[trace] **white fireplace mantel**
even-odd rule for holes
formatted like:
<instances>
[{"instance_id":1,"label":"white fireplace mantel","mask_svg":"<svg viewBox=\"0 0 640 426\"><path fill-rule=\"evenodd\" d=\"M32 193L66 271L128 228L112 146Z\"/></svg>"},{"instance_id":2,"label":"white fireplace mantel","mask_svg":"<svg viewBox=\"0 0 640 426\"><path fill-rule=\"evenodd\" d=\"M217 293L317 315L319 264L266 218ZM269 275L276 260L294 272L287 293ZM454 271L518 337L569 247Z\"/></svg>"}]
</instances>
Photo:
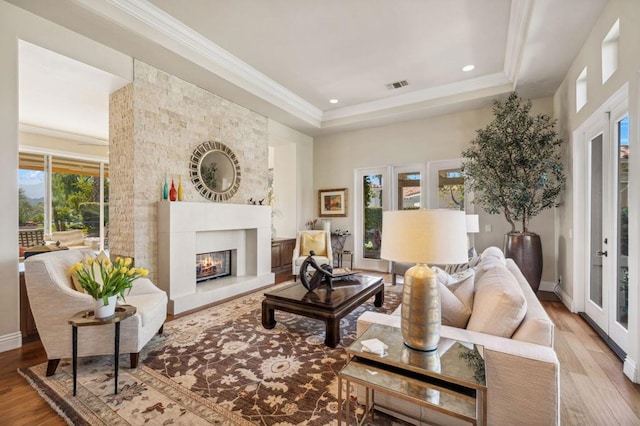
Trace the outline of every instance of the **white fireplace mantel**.
<instances>
[{"instance_id":1,"label":"white fireplace mantel","mask_svg":"<svg viewBox=\"0 0 640 426\"><path fill-rule=\"evenodd\" d=\"M220 203L175 202L161 201L158 206L158 286L168 293L169 302L168 311L172 314L177 314L261 288L274 283L274 275L271 271L271 208L266 206ZM196 254L207 251L228 250L234 250L236 264L234 268L235 275L196 283Z\"/></svg>"}]
</instances>

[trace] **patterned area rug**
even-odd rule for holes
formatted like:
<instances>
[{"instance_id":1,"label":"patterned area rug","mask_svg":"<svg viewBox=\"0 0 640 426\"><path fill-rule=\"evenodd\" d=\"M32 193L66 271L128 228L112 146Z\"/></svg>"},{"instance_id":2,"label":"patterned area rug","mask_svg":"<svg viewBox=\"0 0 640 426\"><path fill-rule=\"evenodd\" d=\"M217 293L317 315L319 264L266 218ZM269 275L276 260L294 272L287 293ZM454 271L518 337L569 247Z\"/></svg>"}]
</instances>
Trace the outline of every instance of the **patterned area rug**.
<instances>
[{"instance_id":1,"label":"patterned area rug","mask_svg":"<svg viewBox=\"0 0 640 426\"><path fill-rule=\"evenodd\" d=\"M355 338L357 318L368 309L388 313L400 304L400 287L385 286L385 304L380 308L373 307L373 297L341 321L341 345L334 349L324 346L324 322L276 311L277 326L269 331L261 326L261 303L264 292L257 292L167 323L163 335L154 337L141 354L142 364L136 369L128 369L128 355L121 356L118 382L119 394L113 395L113 358L106 356L80 358L78 368L78 396L72 397L72 372L70 360L62 360L54 377L45 377L46 363L19 371L69 424L78 425L144 425L189 425L206 424L229 425L337 425L337 374L346 362L345 349ZM392 420L383 416L376 416L376 424L396 424Z\"/></svg>"}]
</instances>

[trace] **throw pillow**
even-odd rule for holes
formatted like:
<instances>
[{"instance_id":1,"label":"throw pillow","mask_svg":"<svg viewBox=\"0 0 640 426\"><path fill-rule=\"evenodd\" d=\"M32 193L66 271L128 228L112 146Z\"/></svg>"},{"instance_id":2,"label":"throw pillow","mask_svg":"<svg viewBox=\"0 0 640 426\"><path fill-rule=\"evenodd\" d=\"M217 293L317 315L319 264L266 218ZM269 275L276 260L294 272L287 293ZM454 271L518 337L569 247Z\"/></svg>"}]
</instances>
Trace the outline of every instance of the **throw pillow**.
<instances>
[{"instance_id":1,"label":"throw pillow","mask_svg":"<svg viewBox=\"0 0 640 426\"><path fill-rule=\"evenodd\" d=\"M470 257L468 262L459 264L454 264L446 265L444 269L450 274L452 274L474 268L478 263L481 257L476 255L477 256Z\"/></svg>"},{"instance_id":2,"label":"throw pillow","mask_svg":"<svg viewBox=\"0 0 640 426\"><path fill-rule=\"evenodd\" d=\"M451 275L447 273L439 267L433 267L434 272L436 272L440 288L441 312L441 321L443 325L453 326L459 328L465 328L472 313L474 284L474 275L473 270L468 270L457 274Z\"/></svg>"},{"instance_id":3,"label":"throw pillow","mask_svg":"<svg viewBox=\"0 0 640 426\"><path fill-rule=\"evenodd\" d=\"M497 265L506 266L506 261L505 257L503 253L499 248L492 246L484 250L480 257L475 269L476 269L476 283L480 280L481 276L488 270L492 268Z\"/></svg>"},{"instance_id":4,"label":"throw pillow","mask_svg":"<svg viewBox=\"0 0 640 426\"><path fill-rule=\"evenodd\" d=\"M493 335L510 338L518 327L526 314L527 306L526 299L515 277L503 265L495 265L481 276L476 283L473 310L466 329Z\"/></svg>"},{"instance_id":5,"label":"throw pillow","mask_svg":"<svg viewBox=\"0 0 640 426\"><path fill-rule=\"evenodd\" d=\"M325 233L323 232L314 234L304 233L302 234L301 249L300 255L304 256L308 256L310 253L310 251L314 251L316 256L327 256L326 250Z\"/></svg>"},{"instance_id":6,"label":"throw pillow","mask_svg":"<svg viewBox=\"0 0 640 426\"><path fill-rule=\"evenodd\" d=\"M442 283L447 286L453 285L462 281L472 275L474 275L474 269L468 269L458 272L452 274L441 268L442 267L434 266L431 268L437 275L437 279Z\"/></svg>"},{"instance_id":7,"label":"throw pillow","mask_svg":"<svg viewBox=\"0 0 640 426\"><path fill-rule=\"evenodd\" d=\"M504 254L500 248L493 246L489 247L483 251L481 255L481 259L484 260L487 258L493 257L499 259L504 263L505 262L505 258Z\"/></svg>"},{"instance_id":8,"label":"throw pillow","mask_svg":"<svg viewBox=\"0 0 640 426\"><path fill-rule=\"evenodd\" d=\"M460 282L447 286L440 282L441 318L442 325L447 325L459 328L465 328L472 313L473 297L473 289L474 285L473 278L473 273Z\"/></svg>"},{"instance_id":9,"label":"throw pillow","mask_svg":"<svg viewBox=\"0 0 640 426\"><path fill-rule=\"evenodd\" d=\"M101 262L105 260L105 259L109 260L108 255L102 250L99 254L92 258L94 262L92 266L97 282L102 282L102 280L100 272L100 268L97 262ZM71 276L74 287L78 292L86 293L79 280L76 274L72 274ZM86 264L89 257L86 257L83 262Z\"/></svg>"}]
</instances>

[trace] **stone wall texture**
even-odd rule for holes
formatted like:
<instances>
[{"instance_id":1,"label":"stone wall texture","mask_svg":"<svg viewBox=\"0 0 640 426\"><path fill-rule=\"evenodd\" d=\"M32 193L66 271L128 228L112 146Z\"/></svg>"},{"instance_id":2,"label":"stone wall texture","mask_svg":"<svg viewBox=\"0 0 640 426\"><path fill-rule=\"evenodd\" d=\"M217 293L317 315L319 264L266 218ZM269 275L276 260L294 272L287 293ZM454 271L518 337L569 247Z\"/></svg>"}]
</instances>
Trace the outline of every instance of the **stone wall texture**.
<instances>
[{"instance_id":1,"label":"stone wall texture","mask_svg":"<svg viewBox=\"0 0 640 426\"><path fill-rule=\"evenodd\" d=\"M139 61L134 62L134 82L114 93L110 100L110 159L109 248L112 253L135 257L135 264L149 269L151 278L155 280L157 268L157 204L162 198L162 188L166 174L170 187L172 179L176 187L181 178L185 201L207 202L192 185L189 176L189 161L193 150L204 141L216 140L225 144L235 152L240 164L242 176L240 187L228 203L244 204L249 198L258 199L266 198L268 189L268 129L267 118Z\"/></svg>"}]
</instances>

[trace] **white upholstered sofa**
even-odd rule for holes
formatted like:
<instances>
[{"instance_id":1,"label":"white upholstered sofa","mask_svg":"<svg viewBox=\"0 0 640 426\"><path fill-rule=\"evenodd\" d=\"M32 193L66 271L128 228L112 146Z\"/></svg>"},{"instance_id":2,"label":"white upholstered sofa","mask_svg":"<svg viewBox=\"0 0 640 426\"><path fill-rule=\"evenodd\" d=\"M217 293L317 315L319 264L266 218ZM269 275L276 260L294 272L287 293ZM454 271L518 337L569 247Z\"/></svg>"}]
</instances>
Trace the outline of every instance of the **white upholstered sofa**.
<instances>
[{"instance_id":1,"label":"white upholstered sofa","mask_svg":"<svg viewBox=\"0 0 640 426\"><path fill-rule=\"evenodd\" d=\"M553 348L554 325L519 269L511 259L504 259L500 250L494 247L486 250L482 255L474 274L474 296L471 316L465 328L442 325L441 336L484 346L487 392L487 416L489 425L556 425L560 423L559 411L560 401L559 379L560 375L558 358ZM376 403L402 418L422 419L427 424L458 424L457 420L393 397L377 392ZM516 324L510 324L510 320L502 317L510 302L494 295L502 290L499 283L496 289L495 281L508 282L520 288L521 294L516 290L515 300L521 301L524 296L523 309L516 315L524 317ZM360 336L370 325L375 323L400 327L400 308L390 315L369 311L358 317L357 332ZM483 328L497 334L510 334L506 337L482 332ZM489 292L480 291L479 287L493 287ZM359 400L364 394L359 389ZM443 309L443 318L449 316Z\"/></svg>"},{"instance_id":2,"label":"white upholstered sofa","mask_svg":"<svg viewBox=\"0 0 640 426\"><path fill-rule=\"evenodd\" d=\"M72 354L72 332L68 320L75 314L84 310L93 310L94 302L92 297L75 289L71 279L70 267L87 256L95 256L95 252L88 250L66 250L31 256L25 260L25 280L30 305L40 338L47 354L48 361L47 376L53 375L61 358L70 358ZM130 293L125 294L126 303L134 306L138 309L135 315L122 321L120 335L120 353L130 353L132 369L137 366L139 352L151 339L155 334L161 332L166 317L167 301L166 293L158 288L148 278L140 278L135 281ZM113 354L114 327L106 326L79 327L78 334L78 356L84 356Z\"/></svg>"}]
</instances>

